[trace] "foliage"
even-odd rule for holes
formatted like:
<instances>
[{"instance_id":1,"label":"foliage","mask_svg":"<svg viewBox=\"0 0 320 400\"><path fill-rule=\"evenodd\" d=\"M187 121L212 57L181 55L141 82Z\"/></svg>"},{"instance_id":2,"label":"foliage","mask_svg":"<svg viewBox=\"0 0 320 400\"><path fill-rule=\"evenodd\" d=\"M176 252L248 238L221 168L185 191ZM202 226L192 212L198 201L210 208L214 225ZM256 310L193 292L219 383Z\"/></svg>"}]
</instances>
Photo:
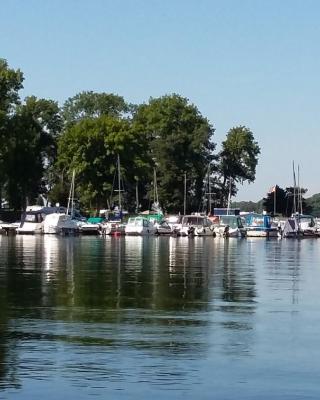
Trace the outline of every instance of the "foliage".
<instances>
[{"instance_id":1,"label":"foliage","mask_svg":"<svg viewBox=\"0 0 320 400\"><path fill-rule=\"evenodd\" d=\"M188 202L189 208L199 207L202 193L203 181L208 165L212 159L212 153L215 147L212 141L214 130L207 119L203 117L195 106L189 103L187 99L175 94L149 100L148 104L139 106L133 119L133 129L145 135L149 142L149 155L153 161L153 167L156 168L159 199L162 206L168 211L182 211L184 190L184 173L187 173ZM152 187L149 185L149 199L152 200ZM149 182L152 181L153 168L149 172Z\"/></svg>"},{"instance_id":2,"label":"foliage","mask_svg":"<svg viewBox=\"0 0 320 400\"><path fill-rule=\"evenodd\" d=\"M301 201L299 201L298 190L292 187L288 187L284 189L276 185L275 188L275 192L268 193L266 198L263 199L263 204L266 211L270 213L274 213L274 197L276 200L276 213L288 217L292 215L294 211L301 212ZM311 212L311 208L307 206L306 200L302 197L307 191L307 189L301 188L300 190L302 198L302 209L303 213L307 213ZM294 197L296 205L294 209Z\"/></svg>"},{"instance_id":3,"label":"foliage","mask_svg":"<svg viewBox=\"0 0 320 400\"><path fill-rule=\"evenodd\" d=\"M238 208L242 211L245 212L249 212L262 213L264 209L263 206L263 200L259 200L258 202L248 201L232 202L231 204L231 208Z\"/></svg>"},{"instance_id":4,"label":"foliage","mask_svg":"<svg viewBox=\"0 0 320 400\"><path fill-rule=\"evenodd\" d=\"M41 155L41 129L29 113L22 113L16 114L10 119L8 133L6 139L8 146L8 150L4 159L4 169L6 176L6 191L9 203L14 209L18 210L25 207L28 201L34 200L44 189L42 186L43 168L43 161Z\"/></svg>"},{"instance_id":5,"label":"foliage","mask_svg":"<svg viewBox=\"0 0 320 400\"><path fill-rule=\"evenodd\" d=\"M75 123L88 118L97 118L103 115L111 116L117 118L119 118L130 111L130 107L121 96L105 93L96 93L92 91L84 91L70 98L64 103L63 110L63 114L66 124Z\"/></svg>"},{"instance_id":6,"label":"foliage","mask_svg":"<svg viewBox=\"0 0 320 400\"><path fill-rule=\"evenodd\" d=\"M143 147L143 141L139 139L139 134L132 130L128 121L118 119L108 116L102 116L95 119L85 119L67 129L61 137L59 141L58 156L58 161L57 166L62 176L70 176L73 169L76 171L76 189L80 195L80 199L83 205L90 208L95 207L99 210L101 206L106 207L111 195L116 168L117 156L119 154L121 162L121 175L126 179L130 181L134 181L134 177L143 175L146 165L145 149Z\"/></svg>"},{"instance_id":7,"label":"foliage","mask_svg":"<svg viewBox=\"0 0 320 400\"><path fill-rule=\"evenodd\" d=\"M18 69L16 70L9 68L7 61L0 58L0 208L1 208L3 188L5 181L6 181L4 159L7 157L9 149L7 138L9 126L9 119L15 107L20 102L19 91L23 86L23 73Z\"/></svg>"},{"instance_id":8,"label":"foliage","mask_svg":"<svg viewBox=\"0 0 320 400\"><path fill-rule=\"evenodd\" d=\"M19 103L19 90L23 88L23 80L24 80L22 72L18 69L16 70L9 68L8 64L6 60L0 58L0 112L6 114L12 112L15 105Z\"/></svg>"},{"instance_id":9,"label":"foliage","mask_svg":"<svg viewBox=\"0 0 320 400\"><path fill-rule=\"evenodd\" d=\"M231 180L231 195L235 195L237 191L236 183L242 183L246 181L250 182L254 182L255 178L256 167L258 162L258 156L260 153L260 148L255 140L252 132L246 126L238 126L229 130L226 140L222 144L222 150L219 155L219 159L217 171L218 173L220 185L220 205L225 207L227 197L229 192L230 182Z\"/></svg>"},{"instance_id":10,"label":"foliage","mask_svg":"<svg viewBox=\"0 0 320 400\"><path fill-rule=\"evenodd\" d=\"M317 217L320 217L320 193L318 193L306 199L306 209L307 209L306 213L313 213L311 214Z\"/></svg>"},{"instance_id":11,"label":"foliage","mask_svg":"<svg viewBox=\"0 0 320 400\"><path fill-rule=\"evenodd\" d=\"M135 206L135 186L139 186L139 197L143 207L148 209L154 200L153 171L157 172L157 186L161 205L169 212L183 212L184 190L184 176L187 176L187 212L201 210L201 202L208 209L208 201L203 201L208 195L208 188L213 194L213 206L225 206L229 191L236 195L238 183L254 181L260 149L250 130L244 126L234 127L229 131L218 156L214 155L215 145L213 141L214 129L209 122L189 100L176 94L150 99L147 104L137 105L128 104L121 96L110 93L81 92L68 99L61 110L55 101L29 96L21 103L19 95L24 79L21 71L10 68L6 60L0 59L0 199L4 190L11 206L20 209L40 195L48 193L53 202L66 203L72 169L76 170L76 188L83 205L89 208L111 205L115 200L111 195L115 187L114 180L118 153L121 161L121 175L125 183L124 199L132 210Z\"/></svg>"}]
</instances>

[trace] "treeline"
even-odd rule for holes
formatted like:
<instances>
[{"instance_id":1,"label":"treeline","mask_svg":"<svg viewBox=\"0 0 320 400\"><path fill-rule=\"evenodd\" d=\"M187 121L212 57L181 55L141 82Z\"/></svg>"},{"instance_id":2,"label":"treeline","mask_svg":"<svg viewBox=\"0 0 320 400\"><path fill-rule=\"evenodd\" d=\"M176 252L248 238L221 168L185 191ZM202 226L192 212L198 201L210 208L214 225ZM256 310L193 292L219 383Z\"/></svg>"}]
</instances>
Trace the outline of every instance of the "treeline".
<instances>
[{"instance_id":1,"label":"treeline","mask_svg":"<svg viewBox=\"0 0 320 400\"><path fill-rule=\"evenodd\" d=\"M158 196L163 209L168 212L182 212L186 181L187 195L187 212L208 210L210 206L225 206L230 192L234 197L239 183L254 181L260 148L249 128L239 125L230 129L221 145L221 151L217 153L214 138L214 127L189 100L177 94L166 95L158 98L151 98L146 104L131 104L119 95L106 93L82 92L66 100L61 108L56 101L29 96L22 101L18 93L23 87L24 75L19 69L10 68L6 60L0 58L0 198L5 199L11 209L20 210L46 197L53 203L66 204L72 171L76 172L76 196L82 208L96 210L114 205L116 201L115 180L117 157L121 159L121 172L124 207L130 211L134 210L137 190L141 209L148 209L154 200L154 171L156 171Z\"/></svg>"},{"instance_id":2,"label":"treeline","mask_svg":"<svg viewBox=\"0 0 320 400\"><path fill-rule=\"evenodd\" d=\"M231 203L232 207L241 209L241 211L262 213L264 211L271 214L279 215L285 217L290 217L295 212L302 212L305 214L311 214L317 217L320 217L320 194L316 194L308 198L304 198L307 192L307 189L303 188L298 189L293 187L282 188L277 185L273 187L272 192L267 193L266 197L256 202L249 201L235 202Z\"/></svg>"}]
</instances>

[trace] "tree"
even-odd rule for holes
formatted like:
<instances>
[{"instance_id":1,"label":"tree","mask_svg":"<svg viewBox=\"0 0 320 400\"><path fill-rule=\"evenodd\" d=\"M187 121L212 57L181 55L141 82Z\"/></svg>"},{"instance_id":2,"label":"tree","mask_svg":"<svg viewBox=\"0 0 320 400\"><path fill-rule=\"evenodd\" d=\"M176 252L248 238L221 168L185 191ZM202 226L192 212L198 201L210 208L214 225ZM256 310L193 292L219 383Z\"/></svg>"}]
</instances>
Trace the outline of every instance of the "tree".
<instances>
[{"instance_id":1,"label":"tree","mask_svg":"<svg viewBox=\"0 0 320 400\"><path fill-rule=\"evenodd\" d=\"M153 99L150 99L149 103L139 106L133 118L133 128L145 135L149 143L149 155L157 172L159 200L163 207L168 211L182 211L183 207L184 183L184 173L187 173L188 193L188 208L198 209L201 200L203 181L208 165L213 158L212 153L216 145L212 141L214 130L208 120L202 116L197 108L186 99L176 94ZM147 178L152 182L153 170L152 167ZM152 188L149 184L149 199L151 199Z\"/></svg>"},{"instance_id":2,"label":"tree","mask_svg":"<svg viewBox=\"0 0 320 400\"><path fill-rule=\"evenodd\" d=\"M263 198L263 205L265 210L269 213L274 213L274 211L278 214L282 214L283 216L287 215L288 207L288 199L286 190L283 189L277 185L276 185L269 191L266 198ZM276 201L276 204L274 204L274 201Z\"/></svg>"},{"instance_id":3,"label":"tree","mask_svg":"<svg viewBox=\"0 0 320 400\"><path fill-rule=\"evenodd\" d=\"M117 118L121 117L126 113L130 111L130 105L128 105L122 97L114 94L104 93L96 93L92 91L84 91L68 99L63 106L63 115L67 124L79 122L81 120L88 118L97 118L103 115L110 116Z\"/></svg>"},{"instance_id":4,"label":"tree","mask_svg":"<svg viewBox=\"0 0 320 400\"><path fill-rule=\"evenodd\" d=\"M284 216L289 217L295 212L301 212L302 207L302 211L307 213L311 212L311 207L307 203L303 196L308 190L304 188L297 189L299 188L288 187L284 189L277 185L274 187L274 191L270 191L267 195L267 197L263 199L263 205L266 211L270 213L274 213L274 199L276 199L276 213L282 214Z\"/></svg>"},{"instance_id":5,"label":"tree","mask_svg":"<svg viewBox=\"0 0 320 400\"><path fill-rule=\"evenodd\" d=\"M6 176L6 192L8 197L9 203L14 209L19 210L26 207L27 203L34 200L45 189L40 186L42 186L43 166L41 140L41 128L28 112L27 113L16 114L9 120L8 134L6 139L8 144L8 149L4 161L4 169Z\"/></svg>"},{"instance_id":6,"label":"tree","mask_svg":"<svg viewBox=\"0 0 320 400\"><path fill-rule=\"evenodd\" d=\"M128 181L132 183L135 176L145 175L146 161L145 151L146 147L143 141L139 139L139 134L131 129L128 121L118 119L108 116L102 116L95 119L85 119L70 127L64 132L59 141L58 152L58 159L56 167L60 173L62 179L66 180L65 177L70 176L73 169L76 171L76 188L79 194L82 204L91 209L93 207L98 210L102 207L106 207L111 195L116 167L117 155L119 154L121 162L121 175ZM52 196L51 192L51 200L56 201ZM59 195L55 192L55 196Z\"/></svg>"},{"instance_id":7,"label":"tree","mask_svg":"<svg viewBox=\"0 0 320 400\"><path fill-rule=\"evenodd\" d=\"M23 73L18 69L16 70L9 68L7 61L0 58L0 209L2 202L2 190L6 181L5 170L5 159L8 154L9 148L7 139L9 126L9 120L16 106L20 101L19 94L19 90L23 88Z\"/></svg>"},{"instance_id":8,"label":"tree","mask_svg":"<svg viewBox=\"0 0 320 400\"><path fill-rule=\"evenodd\" d=\"M13 111L15 105L19 104L20 99L18 94L19 90L23 88L23 80L24 80L22 72L18 69L16 70L9 68L8 64L6 60L0 58L0 113L8 114Z\"/></svg>"},{"instance_id":9,"label":"tree","mask_svg":"<svg viewBox=\"0 0 320 400\"><path fill-rule=\"evenodd\" d=\"M34 201L39 195L47 193L48 177L48 171L55 160L56 156L56 141L62 126L62 121L57 103L51 100L40 99L33 96L26 98L26 102L17 106L15 112L9 119L6 141L8 146L7 152L4 158L4 170L6 173L6 186L8 199L10 205L17 209L25 208L28 202Z\"/></svg>"},{"instance_id":10,"label":"tree","mask_svg":"<svg viewBox=\"0 0 320 400\"><path fill-rule=\"evenodd\" d=\"M233 195L237 193L236 183L242 183L246 181L250 182L254 182L255 178L256 168L258 161L258 156L260 153L260 148L255 140L252 132L246 126L238 126L229 130L226 140L222 144L222 150L219 155L218 169L218 173L220 185L220 199L221 205L226 205L227 198L231 180L231 194Z\"/></svg>"}]
</instances>

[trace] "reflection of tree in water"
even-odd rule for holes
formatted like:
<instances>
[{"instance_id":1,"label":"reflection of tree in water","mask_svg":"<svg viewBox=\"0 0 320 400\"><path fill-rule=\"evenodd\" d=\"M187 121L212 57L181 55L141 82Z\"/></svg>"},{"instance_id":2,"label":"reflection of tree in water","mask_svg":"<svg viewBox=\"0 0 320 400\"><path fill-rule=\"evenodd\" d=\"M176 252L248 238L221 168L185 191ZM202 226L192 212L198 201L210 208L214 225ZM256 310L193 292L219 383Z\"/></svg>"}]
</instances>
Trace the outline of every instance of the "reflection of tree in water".
<instances>
[{"instance_id":1,"label":"reflection of tree in water","mask_svg":"<svg viewBox=\"0 0 320 400\"><path fill-rule=\"evenodd\" d=\"M305 243L305 240L285 239L285 240L274 242L266 242L265 247L265 259L268 275L271 279L268 279L269 287L272 290L275 285L280 285L288 290L291 290L291 300L292 304L297 304L299 301L299 285L301 261L302 244ZM307 243L308 239L306 239Z\"/></svg>"},{"instance_id":2,"label":"reflection of tree in water","mask_svg":"<svg viewBox=\"0 0 320 400\"><path fill-rule=\"evenodd\" d=\"M222 285L223 289L222 297L224 301L236 303L252 303L256 296L255 285L255 279L253 263L250 259L250 253L246 256L249 259L243 259L244 254L238 250L241 246L246 244L244 241L231 239L232 240L224 240L223 245L223 281Z\"/></svg>"},{"instance_id":3,"label":"reflection of tree in water","mask_svg":"<svg viewBox=\"0 0 320 400\"><path fill-rule=\"evenodd\" d=\"M8 285L10 281L9 272L15 266L17 257L13 239L14 238L10 237L0 237L1 243L0 274L0 355L0 389L9 387L18 388L20 387L20 383L17 377L17 357L16 350L17 342L13 335L11 337L9 330L9 312Z\"/></svg>"},{"instance_id":4,"label":"reflection of tree in water","mask_svg":"<svg viewBox=\"0 0 320 400\"><path fill-rule=\"evenodd\" d=\"M232 249L222 248L224 257L216 253L215 238L103 238L91 237L69 238L54 238L44 237L31 239L17 238L16 247L12 246L12 269L5 284L8 294L5 298L15 309L15 314L21 334L42 349L47 341L52 349L59 348L66 352L81 348L83 372L90 376L92 364L92 378L97 361L91 359L91 354L102 360L99 366L106 380L111 369L120 371L118 376L125 372L127 366L117 364L117 360L108 358L108 354L130 354L147 359L157 367L149 371L147 362L140 373L149 373L148 379L156 381L156 375L163 372L186 381L188 374L182 364L176 365L175 360L192 358L199 359L207 353L210 340L208 334L212 326L211 314L215 317L212 307L212 298L222 291L226 303L240 305L240 301L247 302L254 296L251 270L242 269L238 270ZM230 317L225 317L221 323L225 329L231 332L241 329L240 322ZM77 367L78 358L68 364L62 364L63 374ZM32 330L26 323L21 327L20 316L34 319ZM247 272L248 283L241 279ZM4 364L8 365L10 361L7 355ZM15 347L10 339L10 349Z\"/></svg>"}]
</instances>

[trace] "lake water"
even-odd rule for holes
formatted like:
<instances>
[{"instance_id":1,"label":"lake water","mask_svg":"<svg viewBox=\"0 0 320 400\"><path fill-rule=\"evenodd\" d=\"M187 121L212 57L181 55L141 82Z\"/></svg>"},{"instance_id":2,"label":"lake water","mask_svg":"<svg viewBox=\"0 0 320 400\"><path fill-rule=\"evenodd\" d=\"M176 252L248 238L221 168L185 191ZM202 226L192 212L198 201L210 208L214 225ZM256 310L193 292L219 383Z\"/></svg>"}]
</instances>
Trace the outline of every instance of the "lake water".
<instances>
[{"instance_id":1,"label":"lake water","mask_svg":"<svg viewBox=\"0 0 320 400\"><path fill-rule=\"evenodd\" d=\"M313 239L304 240L224 239L215 238L125 237L112 238L90 237L19 236L13 237L0 236L0 399L154 399L320 399L320 241Z\"/></svg>"}]
</instances>

